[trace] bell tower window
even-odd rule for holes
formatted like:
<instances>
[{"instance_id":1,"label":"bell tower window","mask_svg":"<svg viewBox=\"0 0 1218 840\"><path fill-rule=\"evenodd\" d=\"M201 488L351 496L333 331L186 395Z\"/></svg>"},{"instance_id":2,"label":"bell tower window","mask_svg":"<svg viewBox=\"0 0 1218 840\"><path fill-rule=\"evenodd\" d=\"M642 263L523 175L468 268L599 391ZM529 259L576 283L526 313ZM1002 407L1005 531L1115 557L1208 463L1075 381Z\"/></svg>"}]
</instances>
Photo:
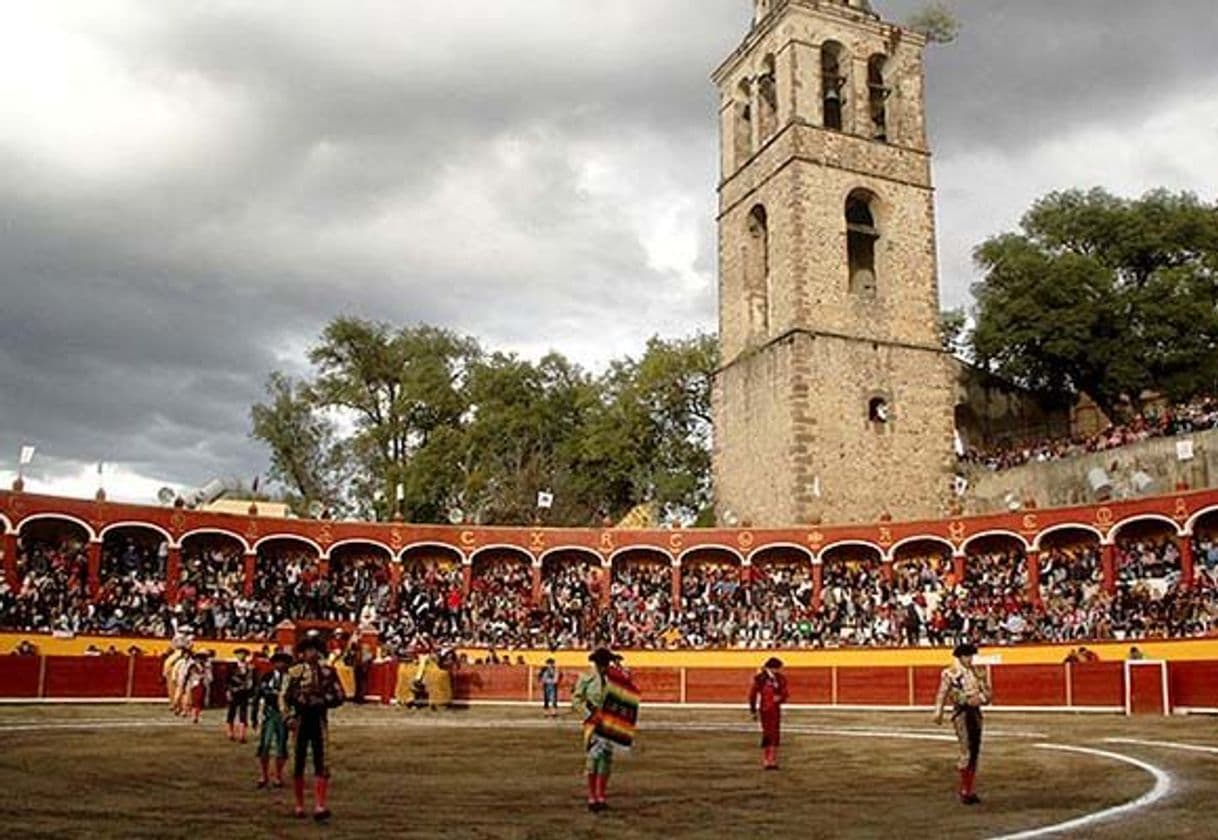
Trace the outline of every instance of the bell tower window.
<instances>
[{"instance_id":1,"label":"bell tower window","mask_svg":"<svg viewBox=\"0 0 1218 840\"><path fill-rule=\"evenodd\" d=\"M773 135L777 127L778 107L775 60L773 55L767 55L764 61L763 70L757 80L758 92L759 132L763 142Z\"/></svg>"},{"instance_id":2,"label":"bell tower window","mask_svg":"<svg viewBox=\"0 0 1218 840\"><path fill-rule=\"evenodd\" d=\"M770 237L767 210L759 203L750 210L747 220L748 243L745 254L745 287L748 306L750 335L760 337L768 336L770 316Z\"/></svg>"},{"instance_id":3,"label":"bell tower window","mask_svg":"<svg viewBox=\"0 0 1218 840\"><path fill-rule=\"evenodd\" d=\"M843 116L846 103L847 78L844 74L845 58L845 49L839 42L828 41L821 48L822 100L823 112L823 124L825 128L837 131L843 130Z\"/></svg>"},{"instance_id":4,"label":"bell tower window","mask_svg":"<svg viewBox=\"0 0 1218 840\"><path fill-rule=\"evenodd\" d=\"M863 190L856 190L849 195L846 205L847 251L850 293L867 297L874 297L877 291L875 247L880 235L873 211L874 196Z\"/></svg>"},{"instance_id":5,"label":"bell tower window","mask_svg":"<svg viewBox=\"0 0 1218 840\"><path fill-rule=\"evenodd\" d=\"M888 141L888 114L887 101L891 92L885 81L885 69L887 62L887 57L882 54L876 54L869 59L868 66L869 110L871 119L873 136L875 140Z\"/></svg>"},{"instance_id":6,"label":"bell tower window","mask_svg":"<svg viewBox=\"0 0 1218 840\"><path fill-rule=\"evenodd\" d=\"M752 153L752 123L751 90L749 81L745 80L740 83L736 96L734 107L735 111L733 123L733 143L737 166L748 160Z\"/></svg>"}]
</instances>

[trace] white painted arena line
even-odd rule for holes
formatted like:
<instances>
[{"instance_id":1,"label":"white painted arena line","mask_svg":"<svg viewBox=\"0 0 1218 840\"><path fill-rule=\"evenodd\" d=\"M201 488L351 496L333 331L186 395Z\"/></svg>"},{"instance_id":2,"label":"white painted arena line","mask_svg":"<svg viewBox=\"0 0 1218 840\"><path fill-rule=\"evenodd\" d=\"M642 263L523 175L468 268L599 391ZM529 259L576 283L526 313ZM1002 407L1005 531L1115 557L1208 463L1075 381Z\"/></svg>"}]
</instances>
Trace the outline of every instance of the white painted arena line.
<instances>
[{"instance_id":1,"label":"white painted arena line","mask_svg":"<svg viewBox=\"0 0 1218 840\"><path fill-rule=\"evenodd\" d=\"M1218 747L1176 742L1113 737L1103 739L1108 743L1127 744L1154 747L1214 754L1218 754Z\"/></svg>"},{"instance_id":2,"label":"white painted arena line","mask_svg":"<svg viewBox=\"0 0 1218 840\"><path fill-rule=\"evenodd\" d=\"M1156 766L1124 754L1086 747L1042 743L1034 745L1038 748L1091 755L1132 765L1151 775L1156 780L1153 788L1135 800L1053 825L995 837L989 840L1027 840L1067 833L1088 827L1142 810L1165 798L1172 791L1173 779L1168 772Z\"/></svg>"}]
</instances>

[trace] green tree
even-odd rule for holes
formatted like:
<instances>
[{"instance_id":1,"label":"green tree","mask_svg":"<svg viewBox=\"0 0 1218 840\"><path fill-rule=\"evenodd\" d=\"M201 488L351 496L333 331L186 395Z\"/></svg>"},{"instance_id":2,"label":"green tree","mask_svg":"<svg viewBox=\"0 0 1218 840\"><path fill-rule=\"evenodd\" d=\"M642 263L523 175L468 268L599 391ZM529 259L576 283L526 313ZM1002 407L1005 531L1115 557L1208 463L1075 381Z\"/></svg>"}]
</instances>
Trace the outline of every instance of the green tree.
<instances>
[{"instance_id":1,"label":"green tree","mask_svg":"<svg viewBox=\"0 0 1218 840\"><path fill-rule=\"evenodd\" d=\"M1187 193L1151 192L1136 200L1123 199L1100 190L1055 192L1036 202L1021 222L1021 231L991 238L976 249L975 258L986 277L973 288L977 301L976 326L970 340L977 360L986 367L1025 386L1068 400L1084 391L1110 411L1124 394L1136 400L1143 390L1152 389L1181 400L1213 387L1218 378L1218 210Z\"/></svg>"},{"instance_id":2,"label":"green tree","mask_svg":"<svg viewBox=\"0 0 1218 840\"><path fill-rule=\"evenodd\" d=\"M701 333L690 338L668 341L652 338L641 358L615 361L602 378L603 406L590 427L581 468L602 484L607 512L615 518L641 502L654 502L668 515L694 519L711 502L710 455L711 413L711 379L719 361L716 337Z\"/></svg>"},{"instance_id":3,"label":"green tree","mask_svg":"<svg viewBox=\"0 0 1218 840\"><path fill-rule=\"evenodd\" d=\"M310 355L316 375L301 384L276 373L268 387L268 402L253 407L254 435L271 449L273 479L288 487L304 508L313 499L344 513L386 518L399 510L411 522L446 521L454 508L484 524L596 524L605 515L618 517L640 502L655 501L673 515L693 517L709 503L710 378L715 366L716 344L711 335L673 341L652 340L641 358L615 361L604 374L595 378L555 352L535 363L504 353L485 354L474 340L432 327L398 327L341 317L328 325ZM554 493L554 508L539 512L535 501L540 491Z\"/></svg>"},{"instance_id":4,"label":"green tree","mask_svg":"<svg viewBox=\"0 0 1218 840\"><path fill-rule=\"evenodd\" d=\"M330 323L308 356L318 372L309 390L315 408L333 411L353 423L354 431L347 443L356 465L353 495L365 509L371 507L383 513L395 505L397 485L405 487L404 512L429 520L439 515L436 485L421 482L411 472L412 459L428 446L437 430L455 428L469 404L462 387L464 375L482 353L474 340L426 325L396 329L386 324L341 316Z\"/></svg>"},{"instance_id":5,"label":"green tree","mask_svg":"<svg viewBox=\"0 0 1218 840\"><path fill-rule=\"evenodd\" d=\"M283 488L285 500L298 515L303 515L312 501L339 512L349 512L349 502L345 489L352 467L348 449L338 438L335 423L318 411L305 386L280 373L272 373L266 386L267 401L254 406L251 411L253 436L266 444L271 453L269 477Z\"/></svg>"},{"instance_id":6,"label":"green tree","mask_svg":"<svg viewBox=\"0 0 1218 840\"><path fill-rule=\"evenodd\" d=\"M960 25L958 18L945 4L937 0L926 5L910 16L905 23L906 27L923 35L929 43L945 44L954 42L959 35Z\"/></svg>"}]
</instances>

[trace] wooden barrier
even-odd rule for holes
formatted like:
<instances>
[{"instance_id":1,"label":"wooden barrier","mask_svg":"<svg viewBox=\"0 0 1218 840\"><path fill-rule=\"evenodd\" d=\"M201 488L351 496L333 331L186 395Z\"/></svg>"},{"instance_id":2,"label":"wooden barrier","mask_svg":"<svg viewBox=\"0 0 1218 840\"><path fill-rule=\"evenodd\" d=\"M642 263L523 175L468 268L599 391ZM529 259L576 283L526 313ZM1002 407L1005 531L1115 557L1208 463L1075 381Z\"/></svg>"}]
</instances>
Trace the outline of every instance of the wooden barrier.
<instances>
[{"instance_id":1,"label":"wooden barrier","mask_svg":"<svg viewBox=\"0 0 1218 840\"><path fill-rule=\"evenodd\" d=\"M1071 706L1083 708L1092 707L1112 707L1113 698L1123 696L1124 686L1123 662L1097 662L1071 665L1067 666L1072 689ZM1203 663L1210 666L1210 670L1218 671L1218 663Z\"/></svg>"},{"instance_id":2,"label":"wooden barrier","mask_svg":"<svg viewBox=\"0 0 1218 840\"><path fill-rule=\"evenodd\" d=\"M1210 662L1171 662L1168 666L1170 696L1174 707L1184 709L1209 710L1218 710L1218 663Z\"/></svg>"},{"instance_id":3,"label":"wooden barrier","mask_svg":"<svg viewBox=\"0 0 1218 840\"><path fill-rule=\"evenodd\" d=\"M1218 711L1218 660L1163 663L1161 667L1137 666L1131 669L1123 661L1064 665L989 665L996 708L1116 712L1126 710L1127 694L1133 713L1161 714L1165 711ZM0 656L0 701L16 703L45 701L68 702L153 700L165 697L160 657L94 656ZM809 707L892 708L926 708L933 704L939 683L940 667L905 666L785 668L793 705ZM652 668L635 668L632 673L646 703L744 707L753 670L738 668ZM535 669L528 666L484 665L463 667L454 674L454 699L458 702L514 703L539 702ZM398 675L398 661L388 660L371 665L366 686L367 697L387 702L394 696ZM230 663L216 662L210 704L214 708L224 705L224 682ZM567 703L578 671L566 668L560 690L560 703ZM1161 698L1164 673L1168 686L1166 710ZM269 666L261 662L255 665L262 672Z\"/></svg>"}]
</instances>

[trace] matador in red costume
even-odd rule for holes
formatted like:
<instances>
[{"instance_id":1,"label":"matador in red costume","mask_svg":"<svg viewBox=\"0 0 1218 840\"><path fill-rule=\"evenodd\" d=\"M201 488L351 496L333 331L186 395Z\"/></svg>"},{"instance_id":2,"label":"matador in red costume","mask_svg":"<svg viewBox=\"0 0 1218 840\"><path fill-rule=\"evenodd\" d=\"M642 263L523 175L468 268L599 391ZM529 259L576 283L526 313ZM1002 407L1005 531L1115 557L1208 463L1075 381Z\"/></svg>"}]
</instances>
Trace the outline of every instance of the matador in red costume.
<instances>
[{"instance_id":1,"label":"matador in red costume","mask_svg":"<svg viewBox=\"0 0 1218 840\"><path fill-rule=\"evenodd\" d=\"M762 670L754 677L749 694L749 705L751 713L755 719L759 718L762 729L763 768L767 770L778 770L778 751L780 743L781 707L789 698L787 680L781 673L783 663L779 659L771 657L765 664Z\"/></svg>"}]
</instances>

